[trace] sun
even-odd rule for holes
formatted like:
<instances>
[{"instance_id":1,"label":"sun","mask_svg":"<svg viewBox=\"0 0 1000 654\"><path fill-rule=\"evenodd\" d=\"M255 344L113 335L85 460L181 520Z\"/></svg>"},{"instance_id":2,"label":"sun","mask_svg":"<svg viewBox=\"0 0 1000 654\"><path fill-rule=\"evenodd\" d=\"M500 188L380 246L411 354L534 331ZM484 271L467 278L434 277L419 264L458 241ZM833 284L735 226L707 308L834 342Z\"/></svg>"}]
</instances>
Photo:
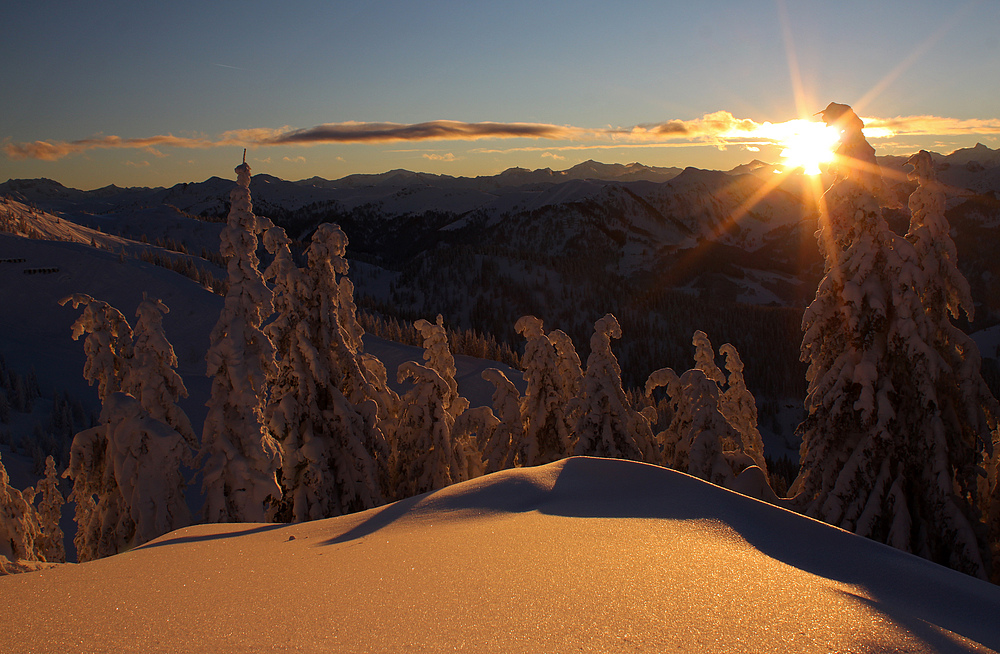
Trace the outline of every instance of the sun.
<instances>
[{"instance_id":1,"label":"sun","mask_svg":"<svg viewBox=\"0 0 1000 654\"><path fill-rule=\"evenodd\" d=\"M821 173L820 164L828 163L834 160L835 155L834 151L838 142L839 134L838 130L819 122L800 120L785 122L788 127L787 133L778 141L784 148L781 153L785 169L791 169L802 168L804 173L810 175L817 175Z\"/></svg>"}]
</instances>

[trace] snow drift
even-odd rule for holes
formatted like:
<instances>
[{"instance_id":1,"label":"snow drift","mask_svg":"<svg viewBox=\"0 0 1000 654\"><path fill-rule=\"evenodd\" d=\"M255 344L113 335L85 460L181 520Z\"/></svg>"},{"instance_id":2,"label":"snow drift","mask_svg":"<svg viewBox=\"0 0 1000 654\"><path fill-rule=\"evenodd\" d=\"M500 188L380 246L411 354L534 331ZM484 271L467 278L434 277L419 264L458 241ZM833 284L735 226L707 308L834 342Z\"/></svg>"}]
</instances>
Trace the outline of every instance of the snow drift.
<instances>
[{"instance_id":1,"label":"snow drift","mask_svg":"<svg viewBox=\"0 0 1000 654\"><path fill-rule=\"evenodd\" d=\"M0 650L22 652L393 652L408 651L532 652L593 651L781 652L848 651L967 652L1000 648L1000 589L899 551L667 469L619 460L572 458L544 466L503 471L366 512L303 524L203 524L175 531L133 551L105 559L0 579L0 599L8 610Z\"/></svg>"}]
</instances>

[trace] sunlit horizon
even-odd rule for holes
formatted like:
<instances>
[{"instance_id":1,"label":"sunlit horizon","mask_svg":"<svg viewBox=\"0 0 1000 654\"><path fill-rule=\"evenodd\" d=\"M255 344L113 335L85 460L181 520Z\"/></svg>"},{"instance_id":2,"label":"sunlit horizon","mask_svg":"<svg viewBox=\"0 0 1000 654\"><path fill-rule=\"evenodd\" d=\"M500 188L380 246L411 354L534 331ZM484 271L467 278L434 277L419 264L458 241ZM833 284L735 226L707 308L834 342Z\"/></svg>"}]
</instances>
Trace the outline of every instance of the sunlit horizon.
<instances>
[{"instance_id":1,"label":"sunlit horizon","mask_svg":"<svg viewBox=\"0 0 1000 654\"><path fill-rule=\"evenodd\" d=\"M791 158L814 170L805 146L783 134L767 134L808 119L830 102L849 104L862 117L878 154L904 155L925 149L945 154L980 143L1000 149L1000 106L988 81L1000 74L994 35L1000 31L1000 15L987 3L942 4L916 0L905 8L871 7L861 17L855 6L776 1L762 5L742 3L624 4L614 12L579 10L560 3L445 6L404 3L349 5L309 2L293 12L262 11L251 6L158 4L131 8L128 31L116 6L71 5L53 13L37 3L16 3L4 14L8 37L0 47L11 61L0 102L0 180L48 178L81 190L118 186L166 186L230 174L244 147L253 170L292 180L403 170L459 177L491 176L512 167L563 170L585 161L728 170L757 159L776 166Z\"/></svg>"}]
</instances>

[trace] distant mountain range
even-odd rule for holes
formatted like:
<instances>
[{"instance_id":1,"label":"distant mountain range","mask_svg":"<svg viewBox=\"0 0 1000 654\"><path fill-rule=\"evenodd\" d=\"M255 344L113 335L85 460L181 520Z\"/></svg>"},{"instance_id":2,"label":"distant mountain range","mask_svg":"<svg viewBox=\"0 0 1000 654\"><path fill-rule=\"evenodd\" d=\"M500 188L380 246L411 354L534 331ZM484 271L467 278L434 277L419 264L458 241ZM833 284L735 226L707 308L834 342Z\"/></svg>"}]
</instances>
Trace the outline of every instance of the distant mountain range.
<instances>
[{"instance_id":1,"label":"distant mountain range","mask_svg":"<svg viewBox=\"0 0 1000 654\"><path fill-rule=\"evenodd\" d=\"M546 188L579 182L560 193L547 194L559 200L576 200L608 184L664 184L686 173L697 176L696 169L648 166L639 163L607 164L589 160L565 170L511 168L493 176L461 177L414 172L400 169L377 174L354 174L333 181L317 177L290 182L267 174L254 175L252 189L256 202L283 212L296 211L311 204L337 202L347 209L379 201L390 211L401 213L437 210L461 213L465 211L505 205L497 199L503 196L534 195ZM105 213L158 205L170 205L184 212L202 216L222 216L232 180L213 177L202 182L177 184L171 187L120 187L113 185L89 191L68 188L51 179L12 179L0 185L0 194L51 211ZM960 149L948 155L934 154L942 181L955 189L984 193L1000 191L1000 151L978 144L972 148ZM751 175L769 177L781 166L754 160L723 173L730 176ZM879 157L883 168L900 174L893 176L896 182L906 177L905 156Z\"/></svg>"},{"instance_id":2,"label":"distant mountain range","mask_svg":"<svg viewBox=\"0 0 1000 654\"><path fill-rule=\"evenodd\" d=\"M254 175L251 186L255 212L271 218L293 237L307 241L316 224L335 221L346 231L358 304L387 317L408 320L442 314L452 327L474 327L515 345L521 341L512 328L518 317L530 313L567 332L584 350L594 321L608 311L617 315L627 336L620 349L637 379L664 364L686 369L691 333L702 328L717 342L734 342L742 353L765 339L777 339L784 355L745 353L749 376L776 396L799 393L782 385L802 378L797 356L801 310L813 297L823 264L814 238L816 211L809 199L810 181L800 173L775 178L776 165L756 160L727 171L586 162L563 171L512 168L497 175L469 178L395 170L375 175L351 175L334 181L317 178L289 182L266 174ZM171 243L196 256L218 249L218 240L208 223L226 217L232 179L216 178L164 188L105 188L88 191L67 188L50 179L12 180L0 185L0 194L106 233L150 243ZM961 268L968 278L977 304L976 329L1000 323L1000 263L993 252L1000 236L1000 153L981 144L946 155L934 154L941 181L949 187L948 217L954 229ZM904 232L909 222L905 202L915 184L907 179L906 157L880 157L884 175L903 208L885 211L893 228Z\"/></svg>"}]
</instances>

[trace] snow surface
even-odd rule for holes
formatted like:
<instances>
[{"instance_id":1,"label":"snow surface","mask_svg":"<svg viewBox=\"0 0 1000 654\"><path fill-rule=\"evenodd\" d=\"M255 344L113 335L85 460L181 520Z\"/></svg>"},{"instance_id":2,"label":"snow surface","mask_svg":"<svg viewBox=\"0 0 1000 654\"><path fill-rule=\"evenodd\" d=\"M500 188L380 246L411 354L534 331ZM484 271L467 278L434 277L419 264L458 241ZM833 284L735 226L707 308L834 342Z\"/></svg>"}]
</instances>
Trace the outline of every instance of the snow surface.
<instances>
[{"instance_id":1,"label":"snow surface","mask_svg":"<svg viewBox=\"0 0 1000 654\"><path fill-rule=\"evenodd\" d=\"M130 552L93 562L0 578L0 599L7 608L0 650L24 652L616 652L620 651L751 652L974 652L1000 649L1000 588L809 519L656 466L616 460L573 458L540 467L508 470L362 513L294 525L233 524L196 526L176 531Z\"/></svg>"}]
</instances>

